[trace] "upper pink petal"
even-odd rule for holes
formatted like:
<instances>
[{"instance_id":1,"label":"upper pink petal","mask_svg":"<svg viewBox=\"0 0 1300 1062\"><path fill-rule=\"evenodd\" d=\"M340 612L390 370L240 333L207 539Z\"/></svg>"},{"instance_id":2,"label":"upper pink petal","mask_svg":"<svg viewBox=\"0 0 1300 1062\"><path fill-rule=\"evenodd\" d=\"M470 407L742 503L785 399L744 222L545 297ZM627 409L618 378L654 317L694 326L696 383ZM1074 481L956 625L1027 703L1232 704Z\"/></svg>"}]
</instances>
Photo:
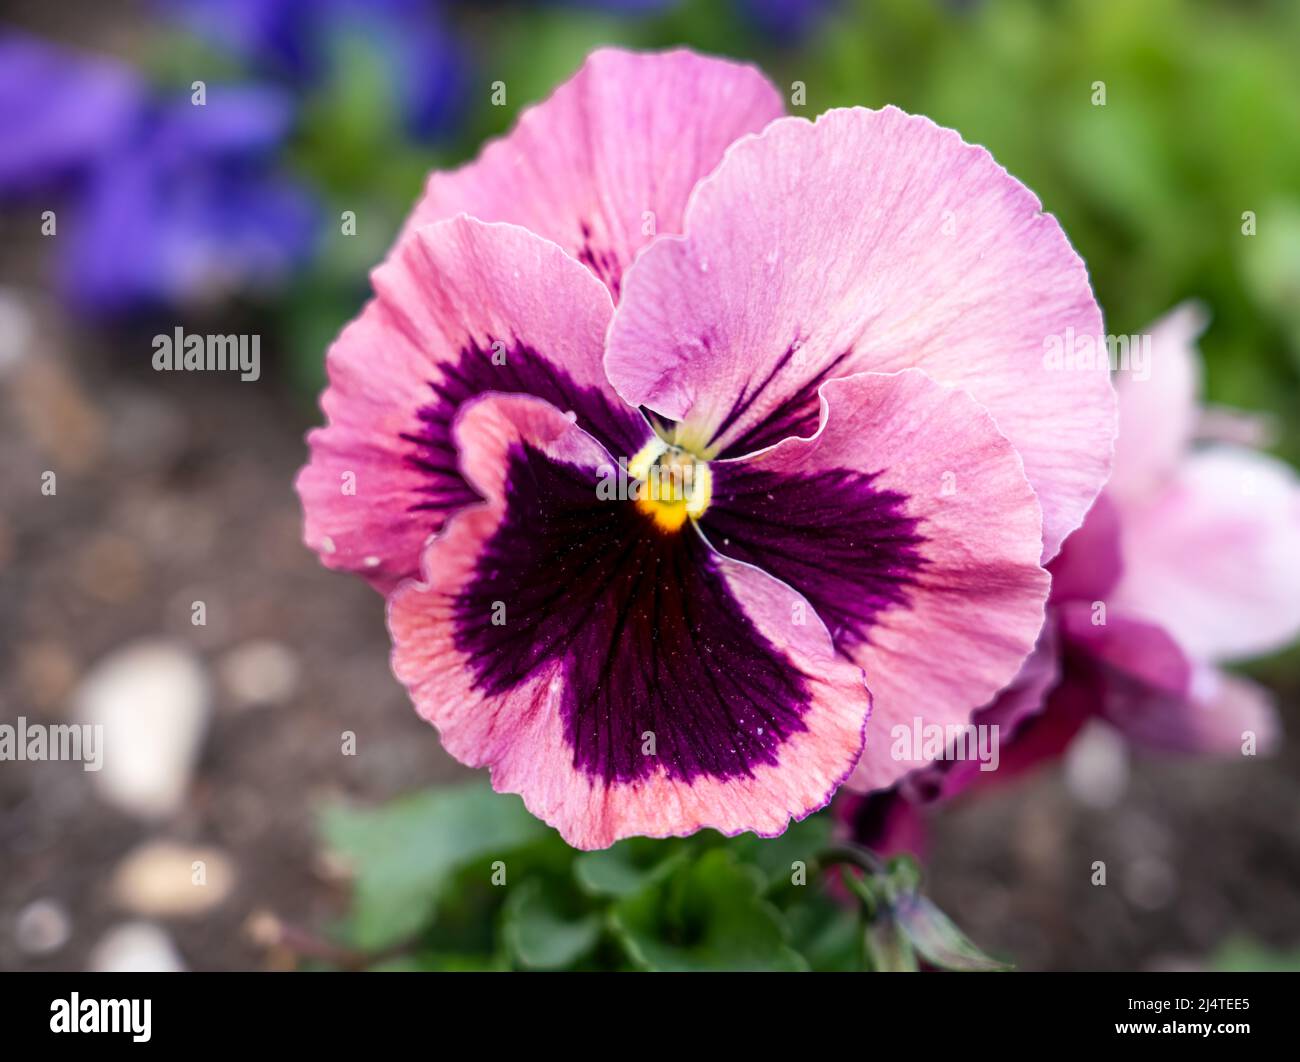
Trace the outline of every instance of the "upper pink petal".
<instances>
[{"instance_id":1,"label":"upper pink petal","mask_svg":"<svg viewBox=\"0 0 1300 1062\"><path fill-rule=\"evenodd\" d=\"M1083 264L1034 195L997 165L988 153L927 120L888 108L830 111L815 122L787 118L734 145L716 172L700 184L687 211L686 237L654 243L627 274L606 357L611 380L628 401L680 422L679 437L692 448L737 455L816 428L818 383L856 372L922 368L938 381L966 388L986 407L1019 452L1044 510L1044 558L1054 555L1065 535L1079 523L1108 474L1115 427L1115 399L1105 366L1074 370L1049 363L1052 343L1067 333L1097 336L1102 323Z\"/></svg>"},{"instance_id":2,"label":"upper pink petal","mask_svg":"<svg viewBox=\"0 0 1300 1062\"><path fill-rule=\"evenodd\" d=\"M1194 343L1205 327L1205 313L1194 303L1184 303L1156 322L1149 330L1150 363L1145 372L1125 371L1116 375L1120 429L1116 445L1113 473L1106 490L1121 501L1139 500L1153 493L1172 474L1191 445L1199 418L1198 401L1201 385L1201 370Z\"/></svg>"},{"instance_id":3,"label":"upper pink petal","mask_svg":"<svg viewBox=\"0 0 1300 1062\"><path fill-rule=\"evenodd\" d=\"M327 363L330 383L321 400L329 424L310 433L310 460L296 481L305 509L305 539L329 567L361 573L385 591L416 572L422 546L454 510L478 498L461 476L451 437L451 423L461 403L486 390L532 393L552 401L621 450L636 451L650 431L639 413L626 407L607 385L602 366L603 338L613 307L608 293L594 277L555 245L518 227L459 217L413 232L373 277L376 296L330 347Z\"/></svg>"},{"instance_id":4,"label":"upper pink petal","mask_svg":"<svg viewBox=\"0 0 1300 1062\"><path fill-rule=\"evenodd\" d=\"M1053 581L1051 597L1053 602L1072 600L1094 601L1105 598L1118 582L1123 569L1119 511L1107 491L1103 491L1087 514L1082 525L1069 535L1049 567Z\"/></svg>"},{"instance_id":5,"label":"upper pink petal","mask_svg":"<svg viewBox=\"0 0 1300 1062\"><path fill-rule=\"evenodd\" d=\"M1128 504L1120 511L1124 573L1112 597L1115 603L1166 628L1196 660L1241 659L1285 646L1300 632L1300 483L1291 467L1269 456L1233 447L1217 447L1195 453L1184 461L1160 491L1140 504Z\"/></svg>"},{"instance_id":6,"label":"upper pink petal","mask_svg":"<svg viewBox=\"0 0 1300 1062\"><path fill-rule=\"evenodd\" d=\"M727 147L740 136L759 130L783 113L782 100L770 82L754 67L681 50L641 55L607 47L593 52L579 71L544 102L525 110L511 134L488 145L477 160L450 173L434 172L408 224L408 229L462 212L485 220L514 222L552 240L586 264L617 295L622 275L639 250L659 234L680 232L685 204L696 183L717 165Z\"/></svg>"}]
</instances>

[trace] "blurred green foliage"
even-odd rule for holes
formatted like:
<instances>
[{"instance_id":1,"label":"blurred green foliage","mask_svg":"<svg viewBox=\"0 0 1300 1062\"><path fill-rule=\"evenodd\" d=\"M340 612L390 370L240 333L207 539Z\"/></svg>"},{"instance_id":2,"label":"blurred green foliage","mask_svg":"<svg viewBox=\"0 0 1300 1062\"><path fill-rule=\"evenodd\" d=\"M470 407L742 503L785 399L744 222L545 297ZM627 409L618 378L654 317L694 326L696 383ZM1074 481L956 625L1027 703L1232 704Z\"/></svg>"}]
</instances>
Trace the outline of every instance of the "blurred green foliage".
<instances>
[{"instance_id":1,"label":"blurred green foliage","mask_svg":"<svg viewBox=\"0 0 1300 1062\"><path fill-rule=\"evenodd\" d=\"M829 836L830 824L823 814L791 827L780 841L764 842L750 835L729 840L707 831L686 839L629 839L601 852L573 851L554 831L529 815L517 797L497 794L482 780L457 788L429 790L372 810L330 807L322 818L325 842L356 871L351 911L334 930L339 943L373 957L372 967L387 969L611 969L616 970L807 969L815 965L843 966L857 955L858 920L851 906L832 902L816 881L793 887L791 863L798 858L810 864ZM826 940L837 935L839 949Z\"/></svg>"},{"instance_id":2,"label":"blurred green foliage","mask_svg":"<svg viewBox=\"0 0 1300 1062\"><path fill-rule=\"evenodd\" d=\"M1300 972L1300 949L1280 951L1266 947L1255 941L1245 938L1234 938L1221 945L1209 960L1209 969L1228 972Z\"/></svg>"},{"instance_id":3,"label":"blurred green foliage","mask_svg":"<svg viewBox=\"0 0 1300 1062\"><path fill-rule=\"evenodd\" d=\"M973 970L1006 969L980 952L919 890L920 874L910 858L883 863L860 849L832 843L832 818L825 811L793 824L779 838L727 837L705 830L686 838L632 838L600 851L578 852L525 810L518 797L496 793L481 779L465 785L419 792L374 809L327 807L320 821L325 842L355 875L350 910L333 929L334 943L366 968L388 970L528 970L769 971L917 969L919 959L939 968ZM838 899L826 886L839 881Z\"/></svg>"}]
</instances>

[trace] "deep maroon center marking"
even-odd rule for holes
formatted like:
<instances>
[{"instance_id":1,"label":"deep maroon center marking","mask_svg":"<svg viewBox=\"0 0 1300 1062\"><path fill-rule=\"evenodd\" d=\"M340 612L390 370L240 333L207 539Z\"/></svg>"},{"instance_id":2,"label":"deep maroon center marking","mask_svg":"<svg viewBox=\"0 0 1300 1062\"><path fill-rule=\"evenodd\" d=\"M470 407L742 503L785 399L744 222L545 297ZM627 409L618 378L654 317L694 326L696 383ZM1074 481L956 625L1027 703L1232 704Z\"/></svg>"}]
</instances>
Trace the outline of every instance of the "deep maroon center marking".
<instances>
[{"instance_id":1,"label":"deep maroon center marking","mask_svg":"<svg viewBox=\"0 0 1300 1062\"><path fill-rule=\"evenodd\" d=\"M830 630L837 649L843 653L869 639L869 629L883 610L906 603L908 589L916 584L924 561L919 548L925 538L917 532L919 520L906 515L907 495L873 485L880 474L833 469L810 475L775 474L746 464L712 463L713 475L713 500L700 522L708 538L720 553L756 565L802 592Z\"/></svg>"},{"instance_id":2,"label":"deep maroon center marking","mask_svg":"<svg viewBox=\"0 0 1300 1062\"><path fill-rule=\"evenodd\" d=\"M712 432L708 446L711 447L751 410L759 399L776 390L788 391L760 420L750 426L718 452L715 459L721 460L742 457L793 436L810 437L816 433L820 422L820 403L818 388L833 377L851 355L851 349L842 352L814 373L795 383L789 378L802 340L795 338L761 380L747 382ZM660 416L642 406L642 411L655 426L655 430L666 439L670 439L677 422ZM706 332L698 337L700 345L707 351L712 349L713 337Z\"/></svg>"},{"instance_id":3,"label":"deep maroon center marking","mask_svg":"<svg viewBox=\"0 0 1300 1062\"><path fill-rule=\"evenodd\" d=\"M592 230L589 224L584 221L580 225L583 241L577 252L577 258L581 262L607 286L616 303L620 297L621 279L620 265L616 256L612 251L601 249L594 244Z\"/></svg>"},{"instance_id":4,"label":"deep maroon center marking","mask_svg":"<svg viewBox=\"0 0 1300 1062\"><path fill-rule=\"evenodd\" d=\"M426 484L419 489L426 499L409 507L416 510L450 511L480 499L460 474L451 428L461 405L484 392L525 393L547 400L562 411L575 413L578 424L616 454L634 454L643 446L650 432L640 413L610 397L598 387L578 385L568 373L533 348L516 339L495 353L490 342L484 348L474 343L462 350L456 362L440 366L441 379L429 382L435 400L418 410L419 428L400 436L412 445L405 461L428 475Z\"/></svg>"},{"instance_id":5,"label":"deep maroon center marking","mask_svg":"<svg viewBox=\"0 0 1300 1062\"><path fill-rule=\"evenodd\" d=\"M848 359L852 351L846 350L799 383L759 421L729 443L718 456L723 459L743 456L793 436L809 437L815 433L820 421L820 402L817 388L835 375L835 371ZM763 379L754 384L748 382L712 435L715 440L720 437L749 411L795 364L802 340L796 336ZM781 387L790 388L790 381L784 378Z\"/></svg>"},{"instance_id":6,"label":"deep maroon center marking","mask_svg":"<svg viewBox=\"0 0 1300 1062\"><path fill-rule=\"evenodd\" d=\"M715 555L690 526L675 533L662 532L631 502L598 501L594 472L555 462L530 447L516 447L508 461L506 513L479 559L475 575L455 601L456 646L467 655L478 687L491 695L503 695L530 679L544 665L559 662L565 686L560 708L575 768L607 783L636 781L661 763L670 777L689 781L700 776L722 779L750 776L757 765L777 763L782 743L806 727L802 717L810 702L806 679L789 658L761 634L728 589ZM505 605L504 623L492 623L496 601ZM654 734L655 756L644 755L647 731Z\"/></svg>"}]
</instances>

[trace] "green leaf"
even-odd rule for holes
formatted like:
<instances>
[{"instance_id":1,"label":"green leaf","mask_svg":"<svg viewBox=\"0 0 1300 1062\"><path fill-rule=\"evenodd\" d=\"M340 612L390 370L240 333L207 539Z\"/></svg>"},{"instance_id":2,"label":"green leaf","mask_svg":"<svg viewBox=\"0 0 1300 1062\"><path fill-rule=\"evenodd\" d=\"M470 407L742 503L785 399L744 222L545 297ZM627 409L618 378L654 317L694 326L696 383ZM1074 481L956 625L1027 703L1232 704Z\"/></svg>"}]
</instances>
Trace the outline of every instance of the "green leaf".
<instances>
[{"instance_id":1,"label":"green leaf","mask_svg":"<svg viewBox=\"0 0 1300 1062\"><path fill-rule=\"evenodd\" d=\"M830 841L834 823L829 812L821 812L798 822L792 822L781 835L771 838L762 838L751 835L744 835L729 842L732 847L744 861L752 863L762 871L772 886L790 885L797 863L803 863L805 872L813 864L817 855Z\"/></svg>"},{"instance_id":2,"label":"green leaf","mask_svg":"<svg viewBox=\"0 0 1300 1062\"><path fill-rule=\"evenodd\" d=\"M349 936L354 946L368 950L384 948L405 939L430 921L447 879L459 869L481 859L504 859L511 851L545 836L550 831L526 811L518 797L494 793L486 783L476 782L462 787L434 789L407 796L370 811L338 805L325 809L321 826L328 845L351 863L357 877Z\"/></svg>"},{"instance_id":3,"label":"green leaf","mask_svg":"<svg viewBox=\"0 0 1300 1062\"><path fill-rule=\"evenodd\" d=\"M930 964L945 970L982 971L1008 970L1013 967L989 957L977 948L935 904L927 898L918 894L910 894L899 899L892 907L893 918L915 950Z\"/></svg>"},{"instance_id":4,"label":"green leaf","mask_svg":"<svg viewBox=\"0 0 1300 1062\"><path fill-rule=\"evenodd\" d=\"M1242 238L1239 242L1243 277L1250 294L1288 330L1293 354L1297 355L1296 365L1300 365L1300 205L1277 200L1266 205L1257 215L1257 235Z\"/></svg>"},{"instance_id":5,"label":"green leaf","mask_svg":"<svg viewBox=\"0 0 1300 1062\"><path fill-rule=\"evenodd\" d=\"M820 889L792 890L786 895L799 898L781 909L791 932L791 945L803 956L814 971L850 972L861 970L861 919L857 910L828 896Z\"/></svg>"},{"instance_id":6,"label":"green leaf","mask_svg":"<svg viewBox=\"0 0 1300 1062\"><path fill-rule=\"evenodd\" d=\"M573 867L575 878L584 892L595 897L621 898L633 895L663 880L687 857L687 849L670 847L670 842L641 838L632 838L619 842L607 849L582 853L576 857Z\"/></svg>"},{"instance_id":7,"label":"green leaf","mask_svg":"<svg viewBox=\"0 0 1300 1062\"><path fill-rule=\"evenodd\" d=\"M522 966L533 969L555 970L571 967L595 948L601 934L601 918L595 911L576 918L566 918L546 893L540 881L533 879L516 887L506 905L503 934L510 952Z\"/></svg>"},{"instance_id":8,"label":"green leaf","mask_svg":"<svg viewBox=\"0 0 1300 1062\"><path fill-rule=\"evenodd\" d=\"M661 887L640 892L622 901L611 914L611 926L631 961L641 969L673 971L737 970L807 970L807 962L788 945L789 933L779 912L762 898L763 876L755 867L738 862L734 852L718 847L681 866Z\"/></svg>"},{"instance_id":9,"label":"green leaf","mask_svg":"<svg viewBox=\"0 0 1300 1062\"><path fill-rule=\"evenodd\" d=\"M1300 972L1300 949L1281 951L1270 949L1258 942L1238 937L1225 942L1211 957L1209 965L1212 970L1232 972Z\"/></svg>"}]
</instances>

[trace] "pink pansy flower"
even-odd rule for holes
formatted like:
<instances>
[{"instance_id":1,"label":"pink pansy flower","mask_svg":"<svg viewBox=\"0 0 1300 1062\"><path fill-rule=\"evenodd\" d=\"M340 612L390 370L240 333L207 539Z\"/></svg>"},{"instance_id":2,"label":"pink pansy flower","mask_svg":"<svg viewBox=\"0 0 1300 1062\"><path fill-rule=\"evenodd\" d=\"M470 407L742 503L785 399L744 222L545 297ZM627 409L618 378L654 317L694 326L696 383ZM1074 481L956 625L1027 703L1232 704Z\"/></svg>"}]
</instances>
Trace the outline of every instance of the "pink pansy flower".
<instances>
[{"instance_id":1,"label":"pink pansy flower","mask_svg":"<svg viewBox=\"0 0 1300 1062\"><path fill-rule=\"evenodd\" d=\"M1041 564L1083 517L1107 475L1115 425L1114 394L1105 373L1052 371L1043 362L1045 336L1101 331L1083 264L1032 194L957 134L892 108L783 119L779 94L754 68L680 51L646 56L605 49L469 166L432 177L401 240L373 277L375 297L328 352L327 426L310 434L311 460L299 477L308 541L329 567L360 573L388 595L394 670L454 757L479 767L578 847L600 847L626 835L676 836L706 827L771 835L824 804L851 773L861 786L887 786L912 767L863 732L901 718L961 722L1015 676L1041 628L1049 580Z\"/></svg>"},{"instance_id":2,"label":"pink pansy flower","mask_svg":"<svg viewBox=\"0 0 1300 1062\"><path fill-rule=\"evenodd\" d=\"M1200 363L1194 346L1204 322L1197 306L1187 303L1152 325L1150 379L1119 374L1120 429L1113 476L1082 527L1071 536L1050 568L1054 577L1047 625L1016 681L972 721L1000 726L1005 743L996 772L982 771L974 761L943 761L864 801L845 800L842 809L861 841L886 849L920 850L924 834L915 805L1008 779L1061 755L1088 721L1099 718L1140 747L1166 752L1227 756L1266 752L1275 744L1280 727L1267 690L1219 666L1281 648L1300 634L1300 485L1291 467L1253 449L1206 434L1213 421L1199 405Z\"/></svg>"}]
</instances>

